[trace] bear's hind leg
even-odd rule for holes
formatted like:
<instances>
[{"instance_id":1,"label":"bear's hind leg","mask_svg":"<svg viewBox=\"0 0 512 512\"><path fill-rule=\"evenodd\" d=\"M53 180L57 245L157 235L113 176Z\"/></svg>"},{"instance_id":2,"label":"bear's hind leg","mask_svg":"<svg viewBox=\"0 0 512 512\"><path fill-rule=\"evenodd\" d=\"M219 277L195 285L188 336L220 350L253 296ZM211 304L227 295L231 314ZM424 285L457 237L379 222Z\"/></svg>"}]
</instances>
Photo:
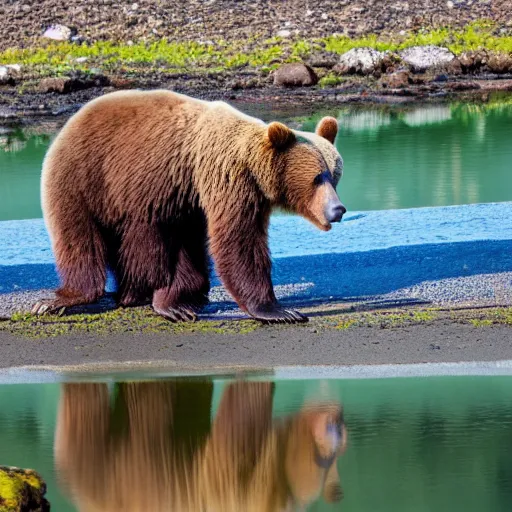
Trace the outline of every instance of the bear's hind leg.
<instances>
[{"instance_id":1,"label":"bear's hind leg","mask_svg":"<svg viewBox=\"0 0 512 512\"><path fill-rule=\"evenodd\" d=\"M159 314L172 321L194 321L198 311L208 303L208 295L210 288L206 230L206 222L202 213L198 214L192 218L187 218L186 227L174 233L175 238L180 241L175 270L171 286L156 289L153 296L153 309Z\"/></svg>"},{"instance_id":2,"label":"bear's hind leg","mask_svg":"<svg viewBox=\"0 0 512 512\"><path fill-rule=\"evenodd\" d=\"M57 215L53 215L52 232L54 241L53 248L56 260L56 265L61 281L61 286L55 293L56 297L52 299L45 299L36 303L32 309L32 313L39 315L47 313L63 313L66 308L78 305L94 303L104 294L106 279L106 258L104 242L97 227L86 211L82 207L81 203L76 203L81 206L71 211L65 209Z\"/></svg>"}]
</instances>

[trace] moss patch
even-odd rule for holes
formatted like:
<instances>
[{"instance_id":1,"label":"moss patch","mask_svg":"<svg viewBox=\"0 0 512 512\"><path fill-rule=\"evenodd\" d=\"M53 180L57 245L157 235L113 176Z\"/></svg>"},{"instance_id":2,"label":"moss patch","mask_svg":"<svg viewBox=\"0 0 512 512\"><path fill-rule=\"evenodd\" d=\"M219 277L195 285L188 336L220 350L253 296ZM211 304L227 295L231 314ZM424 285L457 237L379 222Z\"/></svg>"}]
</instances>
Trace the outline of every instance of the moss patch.
<instances>
[{"instance_id":1,"label":"moss patch","mask_svg":"<svg viewBox=\"0 0 512 512\"><path fill-rule=\"evenodd\" d=\"M0 323L0 330L23 337L35 339L88 333L92 335L101 336L118 333L186 335L191 334L224 335L243 335L267 327L253 320L201 320L196 322L172 323L155 314L149 307L140 308L118 309L97 314L77 314L59 317L49 316L38 317L28 314L14 314L10 320ZM459 310L444 310L433 308L400 308L372 311L359 310L354 306L342 313L331 314L327 311L315 311L307 327L320 330L330 329L343 330L364 327L387 329L432 323L438 321L446 321L470 324L476 327L487 327L495 325L505 325L512 326L512 308L498 308ZM290 329L288 325L280 325L273 328Z\"/></svg>"},{"instance_id":2,"label":"moss patch","mask_svg":"<svg viewBox=\"0 0 512 512\"><path fill-rule=\"evenodd\" d=\"M1 324L0 329L28 338L40 338L89 333L97 335L107 335L115 333L139 333L143 334L156 333L183 334L197 333L214 334L244 334L252 331L259 327L259 323L252 321L226 321L222 320L172 323L157 315L148 307L122 309L121 308L97 314L75 314L64 316L36 316L29 314L14 314L10 320Z\"/></svg>"},{"instance_id":3,"label":"moss patch","mask_svg":"<svg viewBox=\"0 0 512 512\"><path fill-rule=\"evenodd\" d=\"M44 511L49 510L49 506L44 497L46 491L46 487L40 476L32 470L25 470L0 466L0 512L18 512L22 510L36 510Z\"/></svg>"}]
</instances>

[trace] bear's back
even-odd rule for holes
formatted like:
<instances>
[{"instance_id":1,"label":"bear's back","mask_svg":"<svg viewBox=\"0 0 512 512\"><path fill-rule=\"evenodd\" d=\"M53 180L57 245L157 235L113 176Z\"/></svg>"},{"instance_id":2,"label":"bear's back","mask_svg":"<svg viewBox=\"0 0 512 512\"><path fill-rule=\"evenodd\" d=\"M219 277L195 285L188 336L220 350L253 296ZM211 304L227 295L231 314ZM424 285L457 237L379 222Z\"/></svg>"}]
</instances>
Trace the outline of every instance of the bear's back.
<instances>
[{"instance_id":1,"label":"bear's back","mask_svg":"<svg viewBox=\"0 0 512 512\"><path fill-rule=\"evenodd\" d=\"M68 195L74 191L79 192L89 209L102 216L106 210L119 212L143 209L146 202L153 200L161 201L175 190L191 183L190 156L190 126L195 124L208 104L170 91L158 90L154 91L123 91L107 94L88 103L67 122L51 146L43 163L42 192L43 205L50 196Z\"/></svg>"}]
</instances>

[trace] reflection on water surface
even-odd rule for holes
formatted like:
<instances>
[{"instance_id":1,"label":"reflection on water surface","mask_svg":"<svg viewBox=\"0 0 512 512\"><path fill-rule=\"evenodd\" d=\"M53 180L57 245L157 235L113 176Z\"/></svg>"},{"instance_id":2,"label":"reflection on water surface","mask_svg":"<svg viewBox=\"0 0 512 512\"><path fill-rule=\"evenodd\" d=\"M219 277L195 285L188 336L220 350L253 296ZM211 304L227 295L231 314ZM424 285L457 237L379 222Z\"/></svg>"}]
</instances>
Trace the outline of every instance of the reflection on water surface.
<instances>
[{"instance_id":1,"label":"reflection on water surface","mask_svg":"<svg viewBox=\"0 0 512 512\"><path fill-rule=\"evenodd\" d=\"M344 451L346 435L340 404L311 402L296 413L277 419L272 419L273 383L239 382L229 384L224 390L216 414L211 416L212 382L183 381L154 382L118 384L110 393L106 384L66 384L63 388L58 416L55 448L57 472L79 510L84 511L153 510L208 511L276 511L301 510L321 496L328 502L338 502L342 496L335 459Z\"/></svg>"},{"instance_id":2,"label":"reflection on water surface","mask_svg":"<svg viewBox=\"0 0 512 512\"><path fill-rule=\"evenodd\" d=\"M57 512L130 510L135 511L282 511L305 510L315 512L343 511L422 512L432 511L503 512L512 510L512 377L465 377L384 378L380 379L263 379L242 381L216 378L164 379L126 382L109 379L105 382L0 385L0 463L39 470L48 485L48 500ZM308 369L308 377L315 377L314 369Z\"/></svg>"}]
</instances>

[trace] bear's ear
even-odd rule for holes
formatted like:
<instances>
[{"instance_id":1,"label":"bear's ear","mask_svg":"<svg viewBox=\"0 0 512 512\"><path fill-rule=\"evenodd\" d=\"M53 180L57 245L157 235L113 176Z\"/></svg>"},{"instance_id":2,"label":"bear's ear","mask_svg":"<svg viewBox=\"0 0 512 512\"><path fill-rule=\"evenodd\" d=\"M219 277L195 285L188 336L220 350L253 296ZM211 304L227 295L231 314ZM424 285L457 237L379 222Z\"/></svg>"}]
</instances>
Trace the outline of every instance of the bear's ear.
<instances>
[{"instance_id":1,"label":"bear's ear","mask_svg":"<svg viewBox=\"0 0 512 512\"><path fill-rule=\"evenodd\" d=\"M284 149L290 145L295 141L295 135L292 130L283 124L278 122L273 122L268 125L267 132L267 137L270 143L274 148L279 149Z\"/></svg>"},{"instance_id":2,"label":"bear's ear","mask_svg":"<svg viewBox=\"0 0 512 512\"><path fill-rule=\"evenodd\" d=\"M316 134L326 139L333 144L335 140L338 130L338 124L337 120L333 117L323 117L319 122L316 128Z\"/></svg>"}]
</instances>

